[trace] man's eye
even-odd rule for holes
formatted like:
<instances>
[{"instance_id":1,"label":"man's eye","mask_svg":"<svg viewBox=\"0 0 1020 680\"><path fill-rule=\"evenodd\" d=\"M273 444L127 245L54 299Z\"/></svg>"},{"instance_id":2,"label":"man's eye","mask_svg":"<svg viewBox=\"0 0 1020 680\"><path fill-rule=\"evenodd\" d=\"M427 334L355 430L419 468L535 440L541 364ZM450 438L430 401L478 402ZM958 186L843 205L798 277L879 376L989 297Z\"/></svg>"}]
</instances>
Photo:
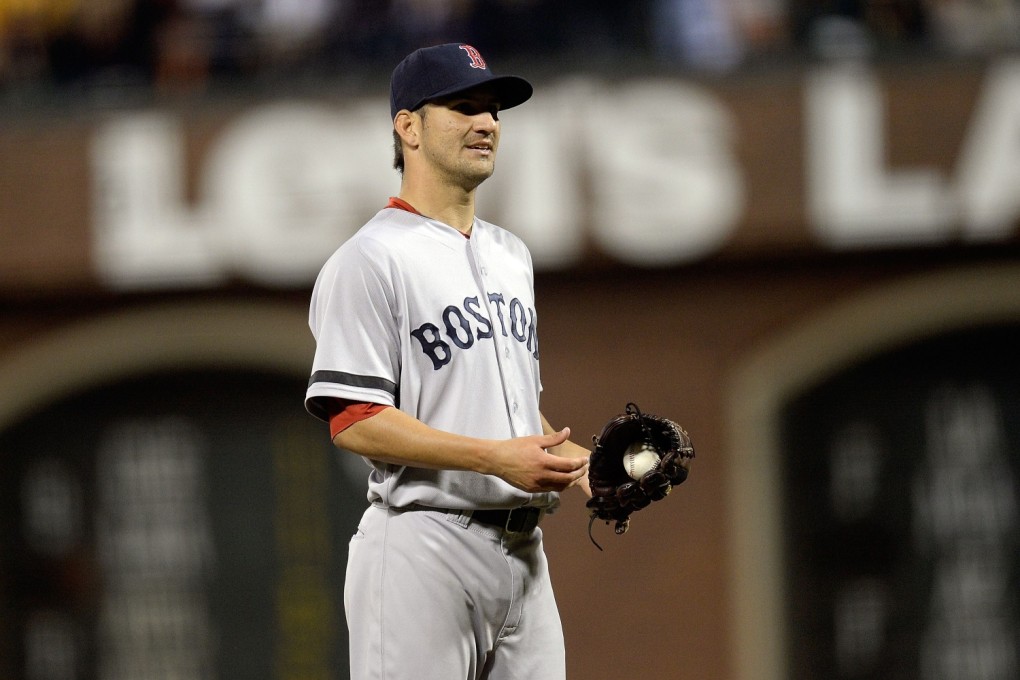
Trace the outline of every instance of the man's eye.
<instances>
[{"instance_id":1,"label":"man's eye","mask_svg":"<svg viewBox=\"0 0 1020 680\"><path fill-rule=\"evenodd\" d=\"M494 119L498 120L499 106L494 104L488 106L464 102L466 103L455 104L452 109L464 115L473 116L483 112L487 112L491 114Z\"/></svg>"}]
</instances>

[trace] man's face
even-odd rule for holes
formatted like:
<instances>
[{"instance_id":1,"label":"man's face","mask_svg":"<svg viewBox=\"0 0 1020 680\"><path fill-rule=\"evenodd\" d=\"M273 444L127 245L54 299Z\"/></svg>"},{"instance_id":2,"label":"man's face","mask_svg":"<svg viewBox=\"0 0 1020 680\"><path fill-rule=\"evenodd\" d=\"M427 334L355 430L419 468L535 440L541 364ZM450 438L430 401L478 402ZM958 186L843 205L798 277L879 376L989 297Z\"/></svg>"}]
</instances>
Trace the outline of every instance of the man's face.
<instances>
[{"instance_id":1,"label":"man's face","mask_svg":"<svg viewBox=\"0 0 1020 680\"><path fill-rule=\"evenodd\" d=\"M423 119L421 152L426 162L448 181L470 190L476 187L493 173L500 132L498 117L499 105L493 94L479 89L426 104L427 112Z\"/></svg>"}]
</instances>

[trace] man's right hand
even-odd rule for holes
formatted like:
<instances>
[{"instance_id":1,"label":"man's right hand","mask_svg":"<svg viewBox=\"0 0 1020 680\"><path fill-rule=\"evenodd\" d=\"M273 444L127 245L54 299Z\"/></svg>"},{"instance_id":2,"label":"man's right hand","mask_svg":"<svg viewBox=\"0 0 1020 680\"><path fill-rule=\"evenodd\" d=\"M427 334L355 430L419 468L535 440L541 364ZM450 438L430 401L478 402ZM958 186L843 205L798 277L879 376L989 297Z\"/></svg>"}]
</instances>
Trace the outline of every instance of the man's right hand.
<instances>
[{"instance_id":1,"label":"man's right hand","mask_svg":"<svg viewBox=\"0 0 1020 680\"><path fill-rule=\"evenodd\" d=\"M502 441L497 443L492 461L494 468L490 473L498 476L515 487L530 493L557 491L562 491L580 482L587 474L588 458L568 458L549 453L547 449L557 447L568 440L570 433L569 427L554 433L521 437Z\"/></svg>"}]
</instances>

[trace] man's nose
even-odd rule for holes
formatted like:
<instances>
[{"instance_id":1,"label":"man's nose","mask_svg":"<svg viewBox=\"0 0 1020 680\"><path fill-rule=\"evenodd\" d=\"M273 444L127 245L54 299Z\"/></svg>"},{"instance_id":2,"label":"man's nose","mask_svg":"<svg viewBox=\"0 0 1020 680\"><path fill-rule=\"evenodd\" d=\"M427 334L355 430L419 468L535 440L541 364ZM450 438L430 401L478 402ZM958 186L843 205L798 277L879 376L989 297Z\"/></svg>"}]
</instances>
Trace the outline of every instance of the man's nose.
<instances>
[{"instance_id":1,"label":"man's nose","mask_svg":"<svg viewBox=\"0 0 1020 680\"><path fill-rule=\"evenodd\" d=\"M495 130L497 126L497 119L491 112L485 111L476 115L476 128L480 130L491 131Z\"/></svg>"}]
</instances>

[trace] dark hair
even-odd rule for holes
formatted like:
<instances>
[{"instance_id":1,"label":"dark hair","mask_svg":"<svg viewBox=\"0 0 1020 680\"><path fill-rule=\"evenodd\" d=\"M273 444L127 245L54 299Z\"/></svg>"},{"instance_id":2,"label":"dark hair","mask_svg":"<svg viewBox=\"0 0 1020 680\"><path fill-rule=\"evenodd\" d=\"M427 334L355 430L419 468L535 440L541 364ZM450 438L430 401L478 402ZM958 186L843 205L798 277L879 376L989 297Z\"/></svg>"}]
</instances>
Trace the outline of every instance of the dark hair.
<instances>
[{"instance_id":1,"label":"dark hair","mask_svg":"<svg viewBox=\"0 0 1020 680\"><path fill-rule=\"evenodd\" d=\"M394 153L393 164L393 168L403 174L404 170L404 156L402 146L402 139L394 128L392 132L393 136L393 149ZM426 107L423 105L413 112L420 115L424 122L426 115Z\"/></svg>"},{"instance_id":2,"label":"dark hair","mask_svg":"<svg viewBox=\"0 0 1020 680\"><path fill-rule=\"evenodd\" d=\"M394 150L393 166L399 173L403 174L404 168L404 156L402 146L402 139L394 128L392 132L393 138L393 152Z\"/></svg>"}]
</instances>

